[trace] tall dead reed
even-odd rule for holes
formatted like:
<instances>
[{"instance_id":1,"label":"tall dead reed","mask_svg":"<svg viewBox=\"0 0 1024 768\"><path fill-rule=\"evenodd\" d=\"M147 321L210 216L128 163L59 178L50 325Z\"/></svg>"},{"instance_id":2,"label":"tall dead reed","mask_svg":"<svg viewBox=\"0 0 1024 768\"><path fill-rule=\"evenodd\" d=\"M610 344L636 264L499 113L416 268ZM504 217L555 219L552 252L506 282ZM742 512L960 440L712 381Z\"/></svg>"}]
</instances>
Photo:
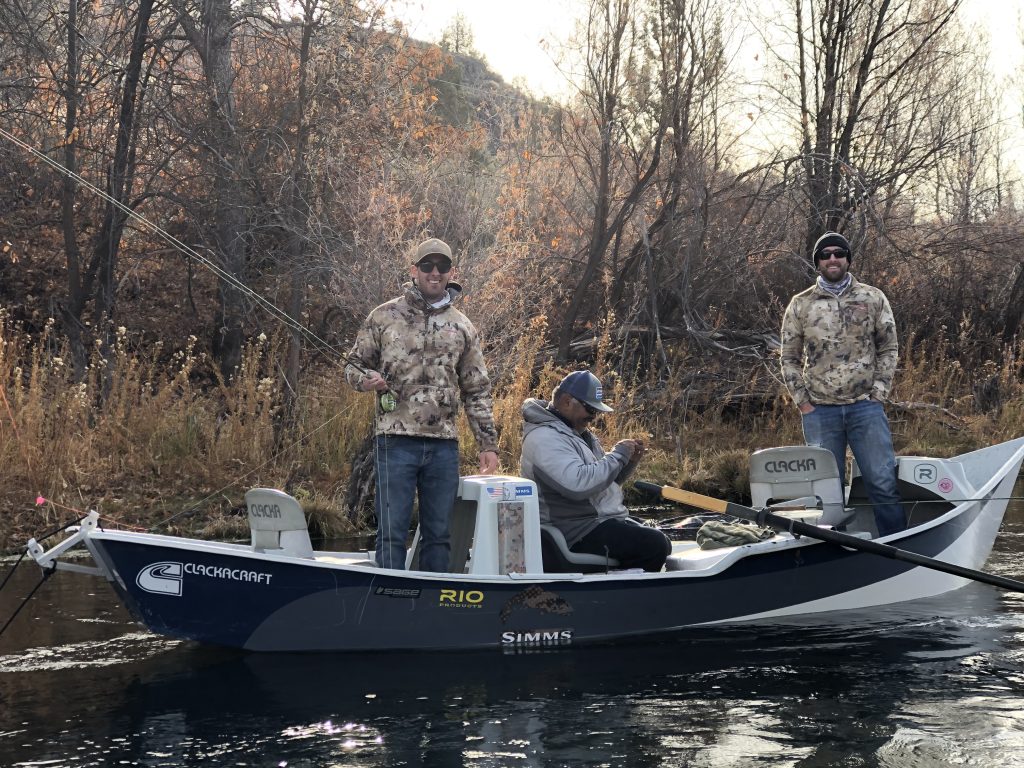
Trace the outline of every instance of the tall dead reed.
<instances>
[{"instance_id":1,"label":"tall dead reed","mask_svg":"<svg viewBox=\"0 0 1024 768\"><path fill-rule=\"evenodd\" d=\"M93 507L109 521L209 535L245 535L245 520L239 513L245 489L259 485L284 487L298 497L325 536L351 531L343 501L352 460L372 431L373 397L349 389L337 367L305 373L292 425L283 425L283 397L277 363L283 353L281 342L261 336L250 342L237 375L225 382L192 337L175 352L158 345L139 350L122 328L107 360L95 349L83 379L76 382L64 344L49 324L36 336L26 335L0 312L0 461L4 467L0 491L0 550L11 551L26 537ZM770 377L767 397L736 401L734 389L765 389L764 381L745 380L682 346L673 352L671 375L660 381L639 381L615 371L609 360L616 359L610 334L599 328L594 364L554 366L544 346L546 319L538 316L519 337L509 358L500 361L494 392L502 472L517 474L521 437L521 403L531 395L546 400L557 383L569 371L586 366L602 377L616 410L594 426L606 446L626 437L642 437L651 447L636 477L741 500L747 493L746 460L751 449L802 442L798 413ZM921 345L912 339L905 343L889 410L898 452L948 455L1024 434L1024 341L1005 346L1000 357L963 367L948 344ZM464 419L459 420L464 473L477 471L476 447ZM733 381L732 389L709 386L708 381Z\"/></svg>"}]
</instances>

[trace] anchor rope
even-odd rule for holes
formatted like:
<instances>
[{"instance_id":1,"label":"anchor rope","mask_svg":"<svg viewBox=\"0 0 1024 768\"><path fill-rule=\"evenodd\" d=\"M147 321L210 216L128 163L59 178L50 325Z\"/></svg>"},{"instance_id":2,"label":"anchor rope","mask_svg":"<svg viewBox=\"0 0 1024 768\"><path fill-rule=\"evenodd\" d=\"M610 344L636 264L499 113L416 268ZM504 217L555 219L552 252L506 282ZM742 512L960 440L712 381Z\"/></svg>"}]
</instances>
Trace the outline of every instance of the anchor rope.
<instances>
[{"instance_id":1,"label":"anchor rope","mask_svg":"<svg viewBox=\"0 0 1024 768\"><path fill-rule=\"evenodd\" d=\"M0 630L0 637L4 633L25 606L34 595L37 590L57 571L55 565L48 568L44 568L42 577L27 595L23 598L21 602Z\"/></svg>"},{"instance_id":2,"label":"anchor rope","mask_svg":"<svg viewBox=\"0 0 1024 768\"><path fill-rule=\"evenodd\" d=\"M9 618L0 631L1 636L42 583L55 571L55 567L44 569L44 577L23 600L19 606ZM0 592L2 592L20 565L26 558L28 551L26 547L8 571L0 585ZM38 544L44 541L84 518L79 517L60 526L46 533L36 540Z\"/></svg>"},{"instance_id":3,"label":"anchor rope","mask_svg":"<svg viewBox=\"0 0 1024 768\"><path fill-rule=\"evenodd\" d=\"M25 549L9 570L2 583L0 583L0 591L2 591L17 568L27 555L27 549Z\"/></svg>"}]
</instances>

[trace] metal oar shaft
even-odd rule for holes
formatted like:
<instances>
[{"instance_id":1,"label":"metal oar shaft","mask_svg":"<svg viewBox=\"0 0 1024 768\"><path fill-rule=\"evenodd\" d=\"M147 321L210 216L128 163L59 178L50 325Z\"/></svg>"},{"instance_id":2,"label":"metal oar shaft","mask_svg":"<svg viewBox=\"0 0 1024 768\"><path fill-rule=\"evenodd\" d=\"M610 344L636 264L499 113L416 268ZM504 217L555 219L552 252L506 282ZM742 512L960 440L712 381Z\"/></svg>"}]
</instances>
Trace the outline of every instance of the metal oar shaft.
<instances>
[{"instance_id":1,"label":"metal oar shaft","mask_svg":"<svg viewBox=\"0 0 1024 768\"><path fill-rule=\"evenodd\" d=\"M882 543L863 539L833 530L782 517L769 512L679 489L668 486L659 486L641 481L636 483L637 487L648 492L657 492L665 499L711 511L727 514L754 522L845 547L902 561L1009 590L1024 593L1024 582L948 563Z\"/></svg>"}]
</instances>

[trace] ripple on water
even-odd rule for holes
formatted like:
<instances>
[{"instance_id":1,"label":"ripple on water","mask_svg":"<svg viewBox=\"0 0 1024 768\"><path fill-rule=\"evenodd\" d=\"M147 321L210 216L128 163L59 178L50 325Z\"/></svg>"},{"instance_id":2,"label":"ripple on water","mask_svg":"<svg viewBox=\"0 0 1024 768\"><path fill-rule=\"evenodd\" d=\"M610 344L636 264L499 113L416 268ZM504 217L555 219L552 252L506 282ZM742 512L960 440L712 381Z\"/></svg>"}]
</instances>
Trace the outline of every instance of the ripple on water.
<instances>
[{"instance_id":1,"label":"ripple on water","mask_svg":"<svg viewBox=\"0 0 1024 768\"><path fill-rule=\"evenodd\" d=\"M108 639L79 642L63 645L30 648L15 654L0 656L0 673L48 671L55 671L71 668L103 667L132 662L147 658L179 645L181 641L160 637L147 632L132 632Z\"/></svg>"}]
</instances>

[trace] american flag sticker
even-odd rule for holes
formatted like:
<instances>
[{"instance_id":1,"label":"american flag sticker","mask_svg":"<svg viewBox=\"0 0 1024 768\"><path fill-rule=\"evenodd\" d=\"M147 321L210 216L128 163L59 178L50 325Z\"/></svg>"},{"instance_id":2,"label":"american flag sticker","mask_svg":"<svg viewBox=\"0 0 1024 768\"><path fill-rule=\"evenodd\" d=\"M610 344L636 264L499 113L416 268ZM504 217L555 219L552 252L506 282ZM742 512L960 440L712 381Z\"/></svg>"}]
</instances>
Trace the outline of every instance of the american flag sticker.
<instances>
[{"instance_id":1,"label":"american flag sticker","mask_svg":"<svg viewBox=\"0 0 1024 768\"><path fill-rule=\"evenodd\" d=\"M503 498L503 489L500 487L486 487L486 492L489 497L493 499L499 499L499 500Z\"/></svg>"}]
</instances>

